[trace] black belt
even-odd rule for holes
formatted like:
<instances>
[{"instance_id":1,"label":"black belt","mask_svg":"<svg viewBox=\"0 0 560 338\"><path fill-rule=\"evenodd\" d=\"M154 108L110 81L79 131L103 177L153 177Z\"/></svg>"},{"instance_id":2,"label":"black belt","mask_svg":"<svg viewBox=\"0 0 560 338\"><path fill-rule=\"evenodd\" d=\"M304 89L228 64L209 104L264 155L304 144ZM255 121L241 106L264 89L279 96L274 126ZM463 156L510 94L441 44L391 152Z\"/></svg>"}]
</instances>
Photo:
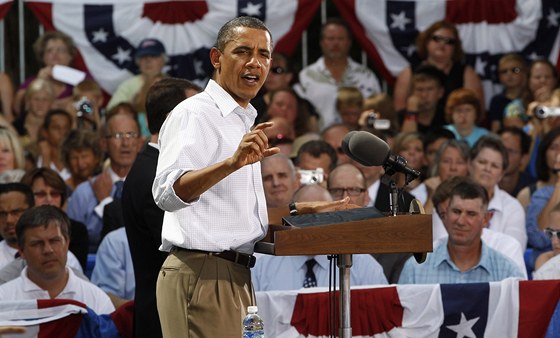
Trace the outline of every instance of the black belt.
<instances>
[{"instance_id":1,"label":"black belt","mask_svg":"<svg viewBox=\"0 0 560 338\"><path fill-rule=\"evenodd\" d=\"M205 253L211 255L227 260L248 268L253 268L256 262L256 258L254 255L250 255L242 253L236 251L228 250L221 252L211 252L199 250L186 249L179 247L174 247L174 250L186 251L197 252Z\"/></svg>"}]
</instances>

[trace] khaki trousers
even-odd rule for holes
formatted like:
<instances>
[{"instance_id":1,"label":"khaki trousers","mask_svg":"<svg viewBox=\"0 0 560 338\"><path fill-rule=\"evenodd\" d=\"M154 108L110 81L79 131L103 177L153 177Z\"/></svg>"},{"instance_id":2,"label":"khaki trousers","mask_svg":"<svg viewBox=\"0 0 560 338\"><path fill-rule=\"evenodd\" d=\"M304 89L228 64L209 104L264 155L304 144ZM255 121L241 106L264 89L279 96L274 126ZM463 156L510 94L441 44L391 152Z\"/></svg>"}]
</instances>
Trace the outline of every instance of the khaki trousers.
<instances>
[{"instance_id":1,"label":"khaki trousers","mask_svg":"<svg viewBox=\"0 0 560 338\"><path fill-rule=\"evenodd\" d=\"M238 338L242 336L242 320L246 316L247 306L255 304L255 298L251 283L250 269L244 267L240 265L204 252L183 250L173 250L162 266L158 277L156 293L157 299L157 306L164 338L186 337L193 338L233 337Z\"/></svg>"}]
</instances>

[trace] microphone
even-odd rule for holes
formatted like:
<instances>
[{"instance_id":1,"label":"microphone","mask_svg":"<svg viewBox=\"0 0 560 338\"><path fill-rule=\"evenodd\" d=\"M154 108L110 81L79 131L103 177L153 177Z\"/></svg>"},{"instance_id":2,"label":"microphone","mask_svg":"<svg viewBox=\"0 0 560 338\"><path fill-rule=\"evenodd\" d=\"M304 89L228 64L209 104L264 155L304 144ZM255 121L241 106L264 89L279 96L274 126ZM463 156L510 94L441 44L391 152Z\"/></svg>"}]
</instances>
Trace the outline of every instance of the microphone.
<instances>
[{"instance_id":1,"label":"microphone","mask_svg":"<svg viewBox=\"0 0 560 338\"><path fill-rule=\"evenodd\" d=\"M349 157L363 165L368 166L382 166L386 169L386 174L390 176L397 172L404 173L407 177L407 181L412 181L420 176L420 172L407 166L407 162L405 158L391 153L388 144L376 136L366 131L355 131L349 133L344 137L342 146L343 150Z\"/></svg>"}]
</instances>

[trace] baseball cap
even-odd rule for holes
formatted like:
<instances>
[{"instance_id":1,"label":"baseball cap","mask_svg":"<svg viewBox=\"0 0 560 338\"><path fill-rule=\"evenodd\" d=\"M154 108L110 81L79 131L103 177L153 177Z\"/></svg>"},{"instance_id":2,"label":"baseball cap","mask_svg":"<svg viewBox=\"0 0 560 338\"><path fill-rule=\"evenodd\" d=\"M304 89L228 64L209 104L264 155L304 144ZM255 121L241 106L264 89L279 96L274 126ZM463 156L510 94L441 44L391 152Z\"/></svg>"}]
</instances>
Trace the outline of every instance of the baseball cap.
<instances>
[{"instance_id":1,"label":"baseball cap","mask_svg":"<svg viewBox=\"0 0 560 338\"><path fill-rule=\"evenodd\" d=\"M156 39L152 38L148 38L141 41L135 53L136 58L144 56L158 56L166 53L165 48L162 43L162 42Z\"/></svg>"}]
</instances>

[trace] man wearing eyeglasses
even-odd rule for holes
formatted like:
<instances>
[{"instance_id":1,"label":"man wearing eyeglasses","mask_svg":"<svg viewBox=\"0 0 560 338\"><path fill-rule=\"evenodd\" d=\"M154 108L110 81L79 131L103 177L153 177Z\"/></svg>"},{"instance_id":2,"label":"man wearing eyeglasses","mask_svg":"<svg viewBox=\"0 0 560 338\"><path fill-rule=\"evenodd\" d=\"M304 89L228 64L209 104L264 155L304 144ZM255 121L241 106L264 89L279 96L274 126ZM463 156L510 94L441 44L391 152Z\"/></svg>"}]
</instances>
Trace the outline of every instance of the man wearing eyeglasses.
<instances>
[{"instance_id":1,"label":"man wearing eyeglasses","mask_svg":"<svg viewBox=\"0 0 560 338\"><path fill-rule=\"evenodd\" d=\"M368 205L369 201L369 197L367 190L366 182L363 174L357 167L352 164L343 164L336 167L330 174L328 180L328 189L333 199L341 199L348 196L350 200L349 203L364 207Z\"/></svg>"},{"instance_id":2,"label":"man wearing eyeglasses","mask_svg":"<svg viewBox=\"0 0 560 338\"><path fill-rule=\"evenodd\" d=\"M548 226L544 230L546 237L550 239L551 247L552 250L544 252L537 257L535 264L535 272L538 272L541 267L547 262L554 257L560 254L560 204L556 204L552 209L549 214L548 221Z\"/></svg>"},{"instance_id":3,"label":"man wearing eyeglasses","mask_svg":"<svg viewBox=\"0 0 560 338\"><path fill-rule=\"evenodd\" d=\"M18 251L18 246L15 228L20 216L28 209L34 205L34 201L33 194L29 187L23 184L17 183L9 183L5 184L0 184L0 234L3 239L0 243L0 269L14 260Z\"/></svg>"},{"instance_id":4,"label":"man wearing eyeglasses","mask_svg":"<svg viewBox=\"0 0 560 338\"><path fill-rule=\"evenodd\" d=\"M108 114L106 122L101 131L102 135L101 143L102 148L106 149L110 162L109 167L92 179L79 184L72 194L68 204L67 213L69 217L85 224L88 229L89 239L89 253L96 252L102 236L104 208L115 199L120 199L124 182L142 144L139 134L139 124L132 114L122 108L113 114Z\"/></svg>"}]
</instances>

